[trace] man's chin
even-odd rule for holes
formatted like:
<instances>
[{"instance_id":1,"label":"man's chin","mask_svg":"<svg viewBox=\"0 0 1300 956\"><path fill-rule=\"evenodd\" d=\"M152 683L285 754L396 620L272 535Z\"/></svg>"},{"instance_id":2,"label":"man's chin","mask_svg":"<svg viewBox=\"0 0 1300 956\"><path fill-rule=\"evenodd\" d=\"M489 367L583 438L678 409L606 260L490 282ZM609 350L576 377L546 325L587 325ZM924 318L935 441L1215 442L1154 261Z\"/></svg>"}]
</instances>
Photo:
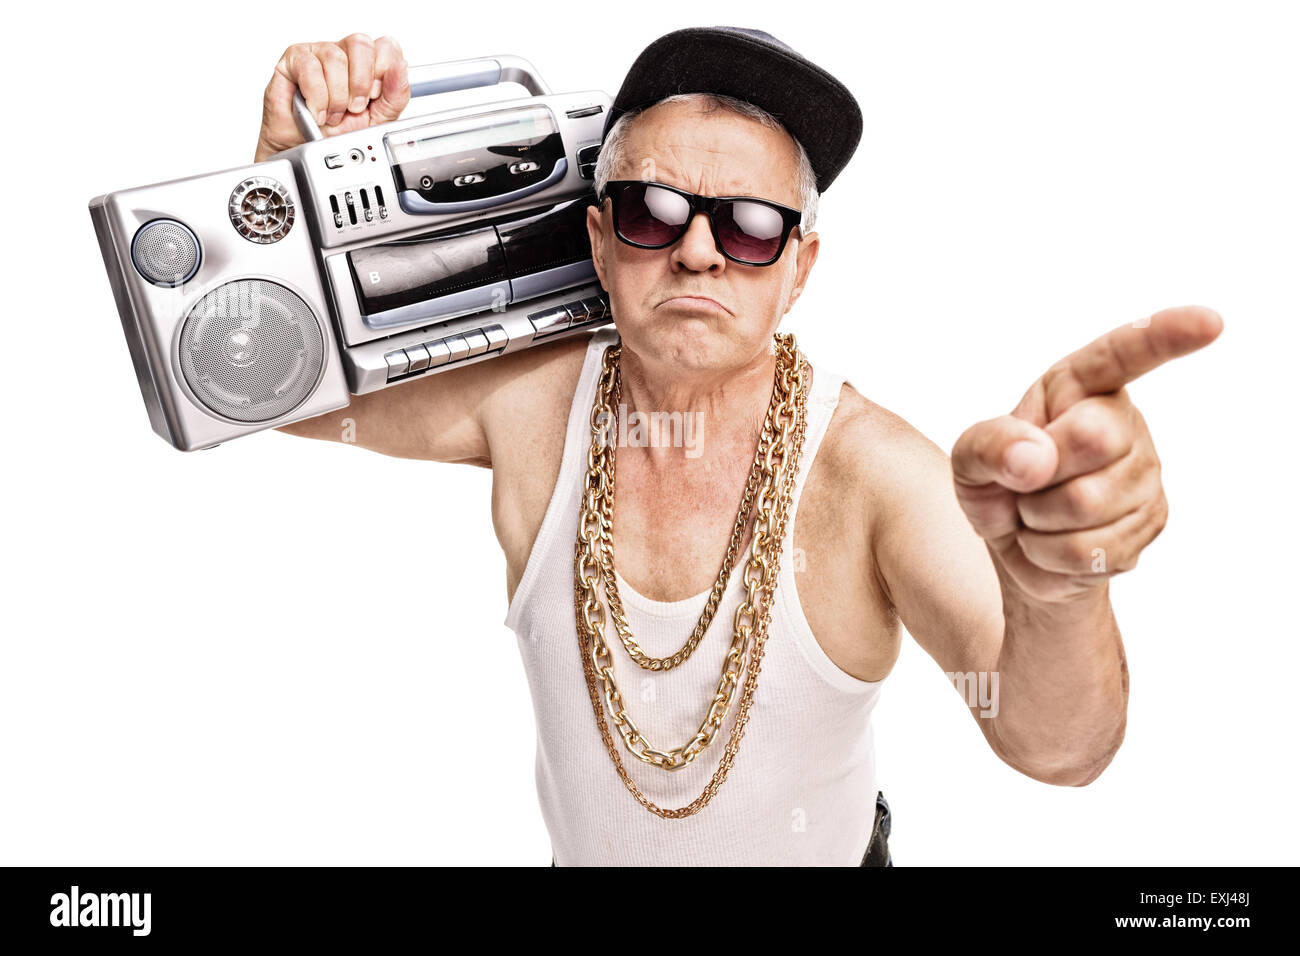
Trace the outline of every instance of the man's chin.
<instances>
[{"instance_id":1,"label":"man's chin","mask_svg":"<svg viewBox=\"0 0 1300 956\"><path fill-rule=\"evenodd\" d=\"M630 329L619 326L620 336L645 363L699 370L722 367L729 364L727 359L735 347L728 324L712 317L700 315L659 316L648 322L634 324Z\"/></svg>"}]
</instances>

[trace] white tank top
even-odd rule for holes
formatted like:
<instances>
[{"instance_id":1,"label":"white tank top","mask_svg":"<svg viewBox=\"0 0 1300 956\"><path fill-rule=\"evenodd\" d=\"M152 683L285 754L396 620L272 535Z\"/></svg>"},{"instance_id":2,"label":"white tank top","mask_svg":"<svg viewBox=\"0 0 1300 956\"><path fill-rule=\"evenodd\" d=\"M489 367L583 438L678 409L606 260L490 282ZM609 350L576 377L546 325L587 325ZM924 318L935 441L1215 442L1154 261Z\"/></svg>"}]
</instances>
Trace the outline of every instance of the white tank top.
<instances>
[{"instance_id":1,"label":"white tank top","mask_svg":"<svg viewBox=\"0 0 1300 956\"><path fill-rule=\"evenodd\" d=\"M557 866L642 865L859 865L871 838L877 788L870 716L884 682L864 682L842 671L821 649L801 609L796 588L798 558L792 543L797 508L806 477L838 401L843 378L817 367L809 392L807 430L785 536L768 637L748 722L730 772L710 802L693 816L666 820L644 809L625 786L608 755L595 720L583 673L574 612L574 554L582 477L590 441L589 417L605 347L620 340L613 326L600 329L590 341L569 417L561 470L543 522L504 622L516 634L532 696L537 732L536 783ZM731 634L734 611L744 595L741 572L748 547L736 565L715 616L690 659L668 672L647 672L631 661L610 622L605 625L617 682L632 719L654 747L680 747L694 736L714 694ZM739 710L740 688L714 741L686 768L669 773L630 754L606 712L605 720L627 772L650 801L663 808L681 808L699 796L715 773ZM621 596L633 635L647 655L664 656L675 652L692 632L709 593L662 603L639 595L618 575Z\"/></svg>"}]
</instances>

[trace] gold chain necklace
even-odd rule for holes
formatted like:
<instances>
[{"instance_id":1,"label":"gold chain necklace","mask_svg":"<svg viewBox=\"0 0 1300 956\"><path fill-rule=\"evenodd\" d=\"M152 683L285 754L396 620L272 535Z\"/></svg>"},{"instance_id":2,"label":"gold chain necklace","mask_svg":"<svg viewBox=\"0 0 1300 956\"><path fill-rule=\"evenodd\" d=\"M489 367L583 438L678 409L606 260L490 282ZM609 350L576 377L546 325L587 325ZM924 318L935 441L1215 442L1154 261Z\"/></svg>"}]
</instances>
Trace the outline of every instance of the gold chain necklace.
<instances>
[{"instance_id":1,"label":"gold chain necklace","mask_svg":"<svg viewBox=\"0 0 1300 956\"><path fill-rule=\"evenodd\" d=\"M604 469L607 475L602 507L606 531L601 537L601 566L610 615L618 635L629 656L644 670L669 670L688 660L710 625L729 583L762 475L764 457L774 435L772 415L778 401L779 384L774 384L757 451L748 477L720 571L713 585L701 615L683 647L669 656L660 658L647 656L634 639L626 617L614 571L613 521L615 460L616 442L610 441L604 455ZM613 366L612 396L607 407L618 408L621 395L621 363L616 359ZM781 379L778 367L777 382Z\"/></svg>"},{"instance_id":2,"label":"gold chain necklace","mask_svg":"<svg viewBox=\"0 0 1300 956\"><path fill-rule=\"evenodd\" d=\"M695 814L713 798L733 764L749 717L771 616L772 601L779 576L780 552L804 439L808 385L805 362L796 347L793 334L778 334L778 403L772 417L780 436L763 451L763 480L749 556L743 574L747 592L733 618L733 640L724 661L721 681L700 730L684 747L664 753L649 746L627 714L613 676L613 661L604 638L605 609L596 598L601 536L607 533L602 499L608 493L610 476L600 462L608 441L613 372L621 346L607 347L590 419L592 437L575 550L575 612L580 653L592 707L605 747L626 787L645 809L663 818L683 818ZM724 720L741 673L746 646L750 652L738 715L717 770L700 796L686 806L676 809L659 808L644 795L627 773L606 725L596 678L598 672L604 685L604 699L629 751L643 761L667 770L680 769L690 763L715 737Z\"/></svg>"}]
</instances>

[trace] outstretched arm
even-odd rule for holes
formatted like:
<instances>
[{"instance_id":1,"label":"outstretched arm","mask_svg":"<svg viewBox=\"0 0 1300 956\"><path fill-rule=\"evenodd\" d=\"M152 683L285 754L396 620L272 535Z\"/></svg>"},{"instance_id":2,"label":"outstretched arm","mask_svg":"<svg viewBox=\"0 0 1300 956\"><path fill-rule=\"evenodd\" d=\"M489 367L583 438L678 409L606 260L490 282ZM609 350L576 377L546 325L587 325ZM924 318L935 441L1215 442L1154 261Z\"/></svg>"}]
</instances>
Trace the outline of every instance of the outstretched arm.
<instances>
[{"instance_id":1,"label":"outstretched arm","mask_svg":"<svg viewBox=\"0 0 1300 956\"><path fill-rule=\"evenodd\" d=\"M1097 777L1117 752L1125 729L1128 683L1122 640L1109 601L1109 577L1135 567L1139 553L1163 530L1167 514L1158 461L1146 424L1123 389L1125 384L1160 364L1209 344L1223 327L1220 318L1208 309L1172 309L1113 331L1058 362L1031 387L1013 413L968 428L955 444L951 461L923 437L901 432L898 442L908 466L883 485L885 497L873 521L873 551L882 582L906 627L963 692L990 746L1005 762L1036 779L1055 784L1083 786Z\"/></svg>"}]
</instances>

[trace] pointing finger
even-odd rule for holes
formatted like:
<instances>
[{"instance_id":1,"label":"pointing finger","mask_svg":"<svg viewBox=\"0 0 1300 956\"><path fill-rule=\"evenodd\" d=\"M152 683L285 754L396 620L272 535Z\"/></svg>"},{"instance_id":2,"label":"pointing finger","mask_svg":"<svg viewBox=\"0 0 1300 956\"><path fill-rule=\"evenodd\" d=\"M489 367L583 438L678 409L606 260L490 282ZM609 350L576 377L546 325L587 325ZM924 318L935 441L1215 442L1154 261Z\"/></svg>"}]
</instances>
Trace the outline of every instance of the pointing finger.
<instances>
[{"instance_id":1,"label":"pointing finger","mask_svg":"<svg viewBox=\"0 0 1300 956\"><path fill-rule=\"evenodd\" d=\"M1049 421L1086 396L1113 392L1147 372L1170 360L1200 349L1214 340L1222 330L1223 322L1217 312L1200 306L1188 306L1163 310L1144 320L1116 328L1058 362L1045 375L1043 381L1047 417Z\"/></svg>"}]
</instances>

